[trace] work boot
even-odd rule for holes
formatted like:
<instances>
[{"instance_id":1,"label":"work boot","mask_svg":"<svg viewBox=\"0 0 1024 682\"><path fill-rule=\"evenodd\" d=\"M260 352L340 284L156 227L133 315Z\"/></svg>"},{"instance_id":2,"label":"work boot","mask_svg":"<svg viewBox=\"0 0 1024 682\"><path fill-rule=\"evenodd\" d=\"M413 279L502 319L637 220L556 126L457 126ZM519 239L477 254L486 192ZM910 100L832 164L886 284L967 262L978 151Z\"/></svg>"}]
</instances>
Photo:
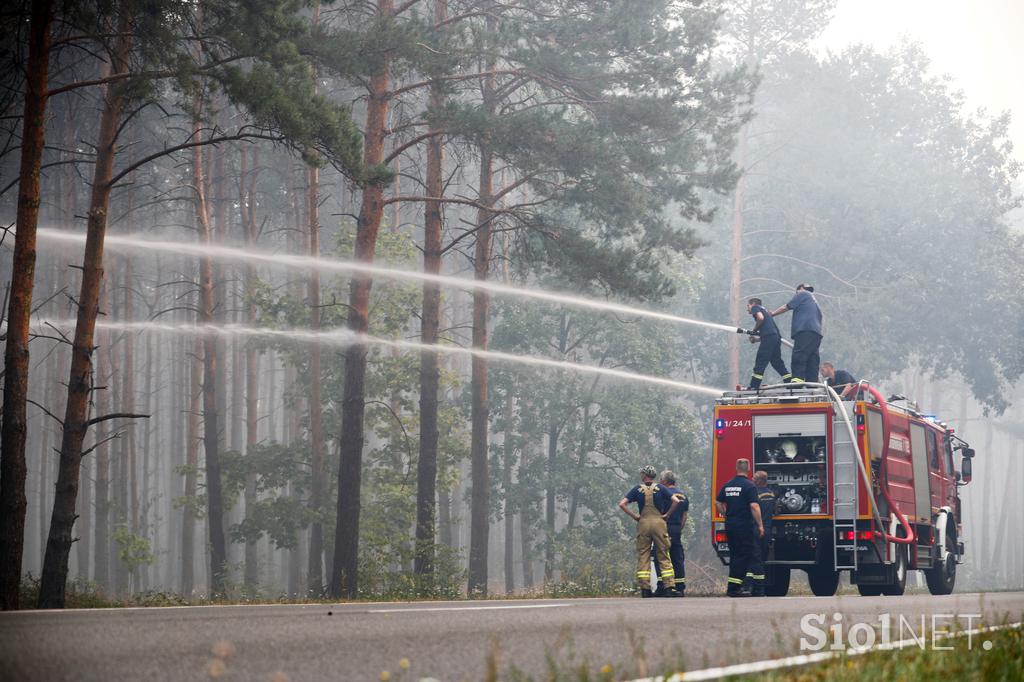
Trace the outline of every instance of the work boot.
<instances>
[{"instance_id":1,"label":"work boot","mask_svg":"<svg viewBox=\"0 0 1024 682\"><path fill-rule=\"evenodd\" d=\"M756 586L751 589L751 597L766 597L764 586Z\"/></svg>"},{"instance_id":2,"label":"work boot","mask_svg":"<svg viewBox=\"0 0 1024 682\"><path fill-rule=\"evenodd\" d=\"M727 589L727 596L732 597L751 597L751 589L746 586L742 586L730 583Z\"/></svg>"},{"instance_id":3,"label":"work boot","mask_svg":"<svg viewBox=\"0 0 1024 682\"><path fill-rule=\"evenodd\" d=\"M652 591L648 588L641 588L641 597L644 598L649 598L653 597L653 595Z\"/></svg>"},{"instance_id":4,"label":"work boot","mask_svg":"<svg viewBox=\"0 0 1024 682\"><path fill-rule=\"evenodd\" d=\"M685 597L685 587L682 587L676 586L675 590L678 594L679 597Z\"/></svg>"},{"instance_id":5,"label":"work boot","mask_svg":"<svg viewBox=\"0 0 1024 682\"><path fill-rule=\"evenodd\" d=\"M662 584L654 594L655 597L659 597L674 598L682 596L682 595L678 593L674 587L670 588L666 588Z\"/></svg>"}]
</instances>

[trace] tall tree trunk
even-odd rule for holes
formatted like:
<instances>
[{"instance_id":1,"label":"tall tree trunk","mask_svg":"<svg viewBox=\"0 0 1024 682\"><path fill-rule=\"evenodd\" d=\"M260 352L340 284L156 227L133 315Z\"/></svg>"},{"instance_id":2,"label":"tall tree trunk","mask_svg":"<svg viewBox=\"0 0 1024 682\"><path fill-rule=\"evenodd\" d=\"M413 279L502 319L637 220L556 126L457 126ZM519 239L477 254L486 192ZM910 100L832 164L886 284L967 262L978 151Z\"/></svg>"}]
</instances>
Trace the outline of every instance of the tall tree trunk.
<instances>
[{"instance_id":1,"label":"tall tree trunk","mask_svg":"<svg viewBox=\"0 0 1024 682\"><path fill-rule=\"evenodd\" d=\"M514 465L515 455L513 432L513 423L514 397L511 390L507 393L504 409L505 423L503 449L504 451L502 485L504 500L503 516L504 520L504 560L505 590L507 594L512 594L515 589L514 560L514 517L513 513L514 505L512 483L512 469Z\"/></svg>"},{"instance_id":2,"label":"tall tree trunk","mask_svg":"<svg viewBox=\"0 0 1024 682\"><path fill-rule=\"evenodd\" d=\"M739 325L743 303L741 299L742 264L743 258L744 194L746 179L745 172L739 177L734 194L731 255L730 262L730 319L732 324ZM734 335L729 338L729 386L737 385L740 380L740 336ZM737 166L743 173L746 161L749 124L744 124L740 132L737 150Z\"/></svg>"},{"instance_id":3,"label":"tall tree trunk","mask_svg":"<svg viewBox=\"0 0 1024 682\"><path fill-rule=\"evenodd\" d=\"M103 276L103 243L105 235L115 152L115 144L123 103L123 92L117 87L107 87L100 120L83 267L65 413L57 484L40 587L39 608L63 608L76 505L82 447L88 427L89 396L91 392L93 339L98 308L100 288ZM128 71L127 59L130 43L127 31L127 18L123 16L113 56L112 72L119 73Z\"/></svg>"},{"instance_id":4,"label":"tall tree trunk","mask_svg":"<svg viewBox=\"0 0 1024 682\"><path fill-rule=\"evenodd\" d=\"M197 491L198 458L200 437L200 421L203 341L197 338L193 345L189 390L187 421L184 492L186 503L183 509L181 533L181 591L186 597L190 596L195 586L194 571L194 558L196 518L192 507Z\"/></svg>"},{"instance_id":5,"label":"tall tree trunk","mask_svg":"<svg viewBox=\"0 0 1024 682\"><path fill-rule=\"evenodd\" d=\"M528 478L527 472L529 467L529 448L524 444L521 453L521 457L517 477L521 494L519 504L521 551L521 557L523 577L523 588L530 589L534 586L531 541L533 521L529 486L525 484Z\"/></svg>"},{"instance_id":6,"label":"tall tree trunk","mask_svg":"<svg viewBox=\"0 0 1024 682\"><path fill-rule=\"evenodd\" d=\"M94 579L103 590L112 591L110 556L110 518L111 514L110 493L110 446L106 443L108 436L108 427L105 421L97 425L95 438L98 445L96 452L95 504ZM97 363L95 376L97 384L106 385L109 381L112 364L111 335L106 329L97 333L98 342ZM110 394L108 390L99 390L96 397L96 409L99 414L107 414L110 410ZM101 297L102 308L109 309L109 285L103 283Z\"/></svg>"},{"instance_id":7,"label":"tall tree trunk","mask_svg":"<svg viewBox=\"0 0 1024 682\"><path fill-rule=\"evenodd\" d=\"M341 444L333 572L330 584L330 596L356 597L358 589L358 552L362 457L364 442L365 383L367 345L355 342L346 351L342 412ZM390 59L387 52L381 55L380 70L370 78L365 129L364 160L365 167L375 167L382 163L388 124ZM383 186L377 183L364 186L357 228L354 259L363 262L372 262L383 213ZM372 279L365 275L354 275L351 281L348 317L348 327L358 335L368 332L368 310ZM378 15L390 16L394 9L394 0L377 0Z\"/></svg>"},{"instance_id":8,"label":"tall tree trunk","mask_svg":"<svg viewBox=\"0 0 1024 682\"><path fill-rule=\"evenodd\" d=\"M583 423L580 444L576 465L576 474L573 478L573 482L567 524L567 528L573 528L576 523L580 490L579 482L583 480L583 474L586 468L587 458L590 446L591 425L592 421L591 406L589 402L584 407ZM597 381L595 378L595 386Z\"/></svg>"},{"instance_id":9,"label":"tall tree trunk","mask_svg":"<svg viewBox=\"0 0 1024 682\"><path fill-rule=\"evenodd\" d=\"M151 533L149 521L150 502L155 495L150 495L151 470L150 441L151 431L158 428L159 419L152 424L146 424L143 428L143 441L141 451L141 466L140 493L142 502L140 506L139 534L151 543L151 549L154 556L160 556L159 547L156 535ZM152 381L154 373L159 372L154 351L154 339L152 334L146 334L146 345L145 376L143 391L143 400L142 413L147 414L161 414L158 396L154 404L152 396ZM149 588L150 565L142 565L139 586L144 591ZM157 281L163 281L162 275L158 262Z\"/></svg>"},{"instance_id":10,"label":"tall tree trunk","mask_svg":"<svg viewBox=\"0 0 1024 682\"><path fill-rule=\"evenodd\" d=\"M488 452L489 409L488 396L488 362L483 358L474 355L471 362L471 523L468 577L468 590L470 594L486 595L488 588L489 495ZM493 180L493 152L487 139L480 143L480 163L477 224L474 258L474 279L487 280L492 246L492 228L493 214L489 209L494 203ZM490 297L486 291L476 289L473 293L473 313L472 342L475 349L486 350L488 346L488 321ZM494 76L485 76L482 80L482 106L489 114L494 112ZM494 19L488 16L487 23L489 29L494 29ZM485 72L493 70L493 59L489 59Z\"/></svg>"},{"instance_id":11,"label":"tall tree trunk","mask_svg":"<svg viewBox=\"0 0 1024 682\"><path fill-rule=\"evenodd\" d=\"M224 516L219 449L220 444L219 415L217 396L218 364L218 335L206 332L203 336L203 437L205 457L207 500L207 513L210 541L210 593L212 597L224 596L228 569L224 528ZM201 244L211 247L213 239L206 196L204 166L202 146L195 146L192 155L195 204ZM205 256L200 259L200 320L205 325L213 325L215 321L215 301L213 259ZM203 133L198 116L193 122L193 132L196 139L200 139Z\"/></svg>"},{"instance_id":12,"label":"tall tree trunk","mask_svg":"<svg viewBox=\"0 0 1024 682\"><path fill-rule=\"evenodd\" d=\"M323 426L323 412L321 388L321 345L315 342L310 349L310 376L309 429L311 456L311 497L310 504L314 513L314 518L310 528L307 576L309 596L320 597L323 593L323 525L320 516L323 512L325 492L326 457ZM308 220L309 253L312 258L320 258L319 188L319 169L311 165L308 170L307 214ZM308 295L310 310L310 326L315 333L321 329L320 287L320 271L316 268L312 268L308 283ZM318 1L314 7L313 24L319 22L320 5Z\"/></svg>"},{"instance_id":13,"label":"tall tree trunk","mask_svg":"<svg viewBox=\"0 0 1024 682\"><path fill-rule=\"evenodd\" d=\"M120 439L121 449L121 458L125 465L126 500L127 504L126 511L129 529L133 534L138 532L138 508L136 450L134 446L134 428L130 424ZM134 335L126 332L122 338L123 348L123 365L119 368L121 380L121 411L130 414L134 412ZM133 270L130 258L123 258L122 305L121 318L130 322L133 317L131 295Z\"/></svg>"},{"instance_id":14,"label":"tall tree trunk","mask_svg":"<svg viewBox=\"0 0 1024 682\"><path fill-rule=\"evenodd\" d=\"M557 461L558 443L561 427L553 418L549 426L548 438L547 475L548 479L545 498L545 515L544 578L546 583L552 581L554 576L555 550L554 546L556 503L556 494L555 473Z\"/></svg>"},{"instance_id":15,"label":"tall tree trunk","mask_svg":"<svg viewBox=\"0 0 1024 682\"><path fill-rule=\"evenodd\" d=\"M32 0L31 9L20 166L20 177L16 219L17 228L12 265L11 290L7 314L2 421L0 428L0 556L5 557L0 563L0 609L19 609L19 594L27 502L25 491L27 468L25 456L29 357L29 330L36 255L36 231L40 201L40 170L45 138L50 30L53 17L51 0Z\"/></svg>"},{"instance_id":16,"label":"tall tree trunk","mask_svg":"<svg viewBox=\"0 0 1024 682\"><path fill-rule=\"evenodd\" d=\"M414 570L421 593L427 593L433 586L435 527L435 509L438 445L438 397L440 378L439 354L431 351L422 351L420 359L420 430L417 485ZM427 201L425 205L423 266L426 273L440 275L442 264L442 235L443 229L442 206L440 201ZM440 198L444 192L443 177L443 144L439 129L433 127L427 143L426 174L426 196ZM436 344L438 340L441 298L440 286L424 282L422 296L421 341L425 344ZM447 0L434 0L434 25L441 25L447 18ZM430 88L430 105L438 109L443 105L444 97L440 82Z\"/></svg>"},{"instance_id":17,"label":"tall tree trunk","mask_svg":"<svg viewBox=\"0 0 1024 682\"><path fill-rule=\"evenodd\" d=\"M255 348L248 344L245 353L245 378L246 382L245 415L245 451L247 457L254 456L253 449L258 442L258 401L259 395L258 372L258 356ZM257 158L254 154L253 170L249 171L247 167L247 157L244 149L241 155L241 168L242 172L240 205L247 247L255 248L258 230L255 215L255 185ZM246 323L251 327L256 325L257 311L255 301L257 274L255 266L250 263L245 266ZM255 588L259 581L257 542L248 538L245 543L244 568L244 582L247 587ZM257 501L257 484L255 471L247 474L244 495L246 517L253 515Z\"/></svg>"}]
</instances>

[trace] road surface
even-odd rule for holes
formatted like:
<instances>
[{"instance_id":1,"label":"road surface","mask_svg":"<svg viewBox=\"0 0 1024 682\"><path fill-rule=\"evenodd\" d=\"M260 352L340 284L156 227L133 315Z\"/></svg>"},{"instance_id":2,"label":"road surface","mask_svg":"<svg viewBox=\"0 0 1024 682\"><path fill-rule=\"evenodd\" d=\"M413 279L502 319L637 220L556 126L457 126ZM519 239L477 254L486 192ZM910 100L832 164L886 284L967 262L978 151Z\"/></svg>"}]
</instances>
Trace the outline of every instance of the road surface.
<instances>
[{"instance_id":1,"label":"road surface","mask_svg":"<svg viewBox=\"0 0 1024 682\"><path fill-rule=\"evenodd\" d=\"M217 679L292 682L323 680L379 680L386 669L392 681L431 678L446 680L484 680L490 651L504 680L512 667L543 680L550 661L564 671L585 664L592 674L607 663L621 679L800 654L800 637L814 641L799 625L809 614L820 614L823 620L810 622L822 634L838 622L845 638L855 623L879 624L879 614L890 614L894 641L919 633L922 615L927 627L978 626L978 613L990 624L1021 621L1024 614L1024 592L932 596L739 599L713 598L657 599L594 599L189 607L79 610L0 613L0 680L142 680L146 682ZM984 654L977 641L974 656Z\"/></svg>"}]
</instances>

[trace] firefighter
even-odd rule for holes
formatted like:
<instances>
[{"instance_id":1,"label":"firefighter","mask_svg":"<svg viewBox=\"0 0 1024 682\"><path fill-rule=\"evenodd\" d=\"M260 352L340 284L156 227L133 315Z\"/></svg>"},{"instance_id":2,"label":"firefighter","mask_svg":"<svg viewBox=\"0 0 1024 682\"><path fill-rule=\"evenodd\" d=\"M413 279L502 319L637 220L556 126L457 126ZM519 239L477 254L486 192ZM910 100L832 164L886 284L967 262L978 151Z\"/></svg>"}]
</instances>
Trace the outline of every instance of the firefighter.
<instances>
[{"instance_id":1,"label":"firefighter","mask_svg":"<svg viewBox=\"0 0 1024 682\"><path fill-rule=\"evenodd\" d=\"M789 382L792 376L784 363L781 352L781 336L777 326L768 310L764 307L760 298L750 298L747 305L747 309L756 322L750 333L750 343L760 343L756 356L753 370L747 390L754 390L758 389L763 379L763 373L766 367L770 364L780 376L784 382Z\"/></svg>"},{"instance_id":2,"label":"firefighter","mask_svg":"<svg viewBox=\"0 0 1024 682\"><path fill-rule=\"evenodd\" d=\"M638 522L636 539L637 559L637 578L641 591L641 596L645 598L654 596L651 590L651 551L653 543L655 555L664 584L664 592L657 596L672 597L680 597L679 593L675 591L675 578L669 554L670 543L666 521L675 511L679 504L672 496L665 487L655 483L657 472L653 466L647 465L640 470L641 483L630 490L617 504L626 514ZM639 513L634 513L627 507L631 503L637 503Z\"/></svg>"},{"instance_id":3,"label":"firefighter","mask_svg":"<svg viewBox=\"0 0 1024 682\"><path fill-rule=\"evenodd\" d=\"M762 594L765 576L757 541L765 535L760 510L756 485L748 478L750 471L750 461L742 458L737 460L735 476L723 485L716 497L716 506L719 513L725 517L725 527L730 555L727 595L731 597L750 597L755 591ZM746 577L750 579L753 589L744 585Z\"/></svg>"},{"instance_id":4,"label":"firefighter","mask_svg":"<svg viewBox=\"0 0 1024 682\"><path fill-rule=\"evenodd\" d=\"M822 313L813 295L814 287L803 283L796 286L796 292L788 303L771 312L773 317L792 310L793 314L791 333L794 343L791 360L791 370L794 382L817 382L820 362L819 348L823 337L822 328Z\"/></svg>"},{"instance_id":5,"label":"firefighter","mask_svg":"<svg viewBox=\"0 0 1024 682\"><path fill-rule=\"evenodd\" d=\"M768 559L771 541L771 528L776 502L776 495L768 486L768 477L766 472L762 470L756 470L753 476L753 481L757 489L759 506L764 532L758 543L762 565L766 567ZM752 596L763 596L763 584L759 592L757 586L752 586Z\"/></svg>"},{"instance_id":6,"label":"firefighter","mask_svg":"<svg viewBox=\"0 0 1024 682\"><path fill-rule=\"evenodd\" d=\"M666 470L660 473L660 485L667 490L678 505L675 510L667 519L667 528L670 541L669 554L675 578L675 589L681 596L685 596L686 581L685 574L685 558L684 549L681 543L681 532L686 523L688 515L689 502L685 494L676 487L676 475L670 470ZM664 578L659 570L659 578L663 579L659 584L659 593L664 593L665 589L663 582Z\"/></svg>"},{"instance_id":7,"label":"firefighter","mask_svg":"<svg viewBox=\"0 0 1024 682\"><path fill-rule=\"evenodd\" d=\"M841 397L845 399L850 397L857 391L858 383L851 373L842 369L837 370L831 362L821 362L821 373L826 379L826 384L830 386L839 393Z\"/></svg>"}]
</instances>

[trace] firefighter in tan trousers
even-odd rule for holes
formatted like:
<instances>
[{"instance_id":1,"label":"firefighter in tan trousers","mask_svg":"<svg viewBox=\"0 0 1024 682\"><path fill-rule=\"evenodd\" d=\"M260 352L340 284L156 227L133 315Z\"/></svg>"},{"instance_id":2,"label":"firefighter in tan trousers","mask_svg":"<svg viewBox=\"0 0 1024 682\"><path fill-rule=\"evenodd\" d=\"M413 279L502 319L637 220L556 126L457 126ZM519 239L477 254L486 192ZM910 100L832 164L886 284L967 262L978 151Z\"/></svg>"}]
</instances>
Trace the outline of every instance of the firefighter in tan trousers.
<instances>
[{"instance_id":1,"label":"firefighter in tan trousers","mask_svg":"<svg viewBox=\"0 0 1024 682\"><path fill-rule=\"evenodd\" d=\"M669 553L670 543L666 520L680 503L663 487L654 482L658 472L653 466L647 465L640 470L641 482L627 493L620 501L618 505L623 511L637 522L636 548L638 557L637 577L642 597L677 597L682 596L674 590L675 578ZM651 553L653 543L664 587L656 593L651 592ZM637 503L639 513L634 513L627 506L632 503Z\"/></svg>"}]
</instances>

